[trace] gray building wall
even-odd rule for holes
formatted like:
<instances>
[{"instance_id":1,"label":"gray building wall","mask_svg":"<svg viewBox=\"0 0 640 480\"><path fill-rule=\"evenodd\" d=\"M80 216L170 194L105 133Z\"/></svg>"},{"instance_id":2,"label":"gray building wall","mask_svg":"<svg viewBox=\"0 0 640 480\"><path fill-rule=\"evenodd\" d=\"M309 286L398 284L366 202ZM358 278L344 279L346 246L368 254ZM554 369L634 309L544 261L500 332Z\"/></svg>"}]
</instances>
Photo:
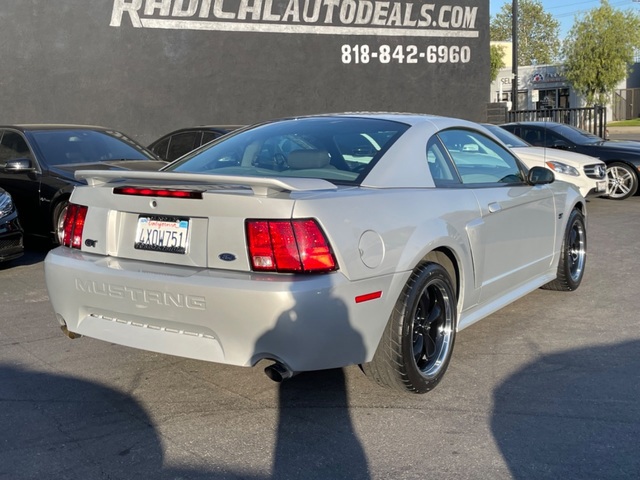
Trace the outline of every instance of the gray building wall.
<instances>
[{"instance_id":1,"label":"gray building wall","mask_svg":"<svg viewBox=\"0 0 640 480\"><path fill-rule=\"evenodd\" d=\"M626 82L626 88L640 88L640 62L636 62L631 66L631 70Z\"/></svg>"},{"instance_id":2,"label":"gray building wall","mask_svg":"<svg viewBox=\"0 0 640 480\"><path fill-rule=\"evenodd\" d=\"M489 1L456 0L435 3L350 0L34 0L5 2L0 10L0 56L3 66L0 78L0 123L75 123L103 125L121 130L145 144L175 128L203 124L245 124L282 116L343 111L400 111L425 112L484 121L486 92L489 86Z\"/></svg>"}]
</instances>

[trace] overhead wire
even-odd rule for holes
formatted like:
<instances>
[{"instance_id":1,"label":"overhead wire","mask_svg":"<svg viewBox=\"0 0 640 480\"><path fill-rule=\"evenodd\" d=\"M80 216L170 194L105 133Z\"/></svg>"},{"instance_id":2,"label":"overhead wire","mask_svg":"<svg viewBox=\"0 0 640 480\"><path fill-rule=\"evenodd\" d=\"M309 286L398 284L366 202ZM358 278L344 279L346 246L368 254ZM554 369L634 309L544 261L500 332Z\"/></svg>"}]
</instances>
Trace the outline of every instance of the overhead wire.
<instances>
[{"instance_id":1,"label":"overhead wire","mask_svg":"<svg viewBox=\"0 0 640 480\"><path fill-rule=\"evenodd\" d=\"M560 9L564 9L568 7L581 6L585 6L585 8L575 9L571 11L554 14L555 17L566 17L573 16L584 13L594 8L597 8L600 4L600 0L588 0L580 2L575 2L570 4L554 5L543 8L546 10L551 11ZM623 0L616 2L610 2L609 5L614 8L626 6L630 6L634 3L638 3L631 0ZM594 4L591 6L587 7L587 4Z\"/></svg>"}]
</instances>

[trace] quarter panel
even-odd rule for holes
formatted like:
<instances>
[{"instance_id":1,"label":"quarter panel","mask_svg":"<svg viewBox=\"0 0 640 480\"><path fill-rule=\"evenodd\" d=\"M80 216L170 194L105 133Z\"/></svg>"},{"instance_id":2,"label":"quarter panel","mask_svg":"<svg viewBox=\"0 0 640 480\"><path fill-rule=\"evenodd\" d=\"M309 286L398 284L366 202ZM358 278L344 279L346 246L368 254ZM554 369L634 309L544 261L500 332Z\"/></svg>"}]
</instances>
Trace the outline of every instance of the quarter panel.
<instances>
[{"instance_id":1,"label":"quarter panel","mask_svg":"<svg viewBox=\"0 0 640 480\"><path fill-rule=\"evenodd\" d=\"M470 189L420 189L360 189L345 191L338 195L320 195L312 199L301 199L297 201L293 213L294 217L316 217L322 225L336 254L341 271L352 281L403 272L409 275L431 250L442 247L450 249L458 259L463 281L461 307L466 308L478 299L473 280L473 258L466 226L480 217L477 200ZM365 232L375 232L381 239L383 255L378 265L373 266L367 261L366 247L360 240ZM404 285L399 285L389 293L397 299Z\"/></svg>"}]
</instances>

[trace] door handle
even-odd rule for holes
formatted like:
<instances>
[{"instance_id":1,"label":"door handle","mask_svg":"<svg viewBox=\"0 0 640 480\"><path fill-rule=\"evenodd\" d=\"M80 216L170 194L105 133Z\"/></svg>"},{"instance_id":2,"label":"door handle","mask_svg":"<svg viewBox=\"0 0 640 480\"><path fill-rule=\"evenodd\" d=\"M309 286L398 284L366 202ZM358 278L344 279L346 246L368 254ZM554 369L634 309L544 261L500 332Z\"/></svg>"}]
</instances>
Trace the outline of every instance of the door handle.
<instances>
[{"instance_id":1,"label":"door handle","mask_svg":"<svg viewBox=\"0 0 640 480\"><path fill-rule=\"evenodd\" d=\"M488 205L489 212L492 213L498 212L502 210L502 206L497 202L493 202Z\"/></svg>"}]
</instances>

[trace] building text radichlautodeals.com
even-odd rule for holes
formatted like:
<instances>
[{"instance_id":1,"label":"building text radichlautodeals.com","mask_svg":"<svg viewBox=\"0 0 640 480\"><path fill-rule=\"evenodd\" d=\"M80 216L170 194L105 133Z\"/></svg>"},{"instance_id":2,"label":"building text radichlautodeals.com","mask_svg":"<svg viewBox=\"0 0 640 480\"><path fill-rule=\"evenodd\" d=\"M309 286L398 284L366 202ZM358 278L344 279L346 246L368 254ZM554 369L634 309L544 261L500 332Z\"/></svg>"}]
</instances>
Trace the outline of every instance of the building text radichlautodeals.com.
<instances>
[{"instance_id":1,"label":"building text radichlautodeals.com","mask_svg":"<svg viewBox=\"0 0 640 480\"><path fill-rule=\"evenodd\" d=\"M407 36L478 38L477 19L478 7L457 5L414 2L399 2L364 0L114 0L110 26L121 27L124 18L128 18L132 26L139 28L148 28L296 33Z\"/></svg>"}]
</instances>

